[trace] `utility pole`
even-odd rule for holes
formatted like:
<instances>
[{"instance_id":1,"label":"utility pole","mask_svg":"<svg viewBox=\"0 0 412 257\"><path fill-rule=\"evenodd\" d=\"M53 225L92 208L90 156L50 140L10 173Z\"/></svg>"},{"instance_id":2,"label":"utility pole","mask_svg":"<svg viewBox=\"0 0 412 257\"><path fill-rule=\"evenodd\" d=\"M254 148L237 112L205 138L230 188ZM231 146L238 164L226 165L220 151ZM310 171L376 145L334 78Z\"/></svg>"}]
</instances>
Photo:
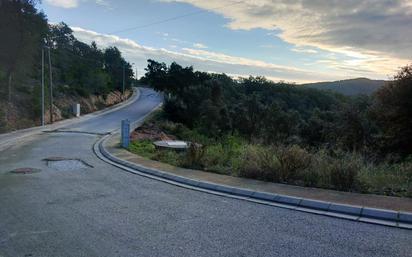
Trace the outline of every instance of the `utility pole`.
<instances>
[{"instance_id":1,"label":"utility pole","mask_svg":"<svg viewBox=\"0 0 412 257\"><path fill-rule=\"evenodd\" d=\"M50 123L53 123L53 88L52 73L51 56L50 46L49 48L48 46L49 67L50 83Z\"/></svg>"},{"instance_id":2,"label":"utility pole","mask_svg":"<svg viewBox=\"0 0 412 257\"><path fill-rule=\"evenodd\" d=\"M45 124L44 110L45 108L44 93L45 95L44 86L44 55L45 55L44 51L44 47L42 47L42 67L41 88L41 98L42 96L41 103L41 125L44 126Z\"/></svg>"},{"instance_id":3,"label":"utility pole","mask_svg":"<svg viewBox=\"0 0 412 257\"><path fill-rule=\"evenodd\" d=\"M123 65L123 83L122 92L124 95L125 89L125 62Z\"/></svg>"}]
</instances>

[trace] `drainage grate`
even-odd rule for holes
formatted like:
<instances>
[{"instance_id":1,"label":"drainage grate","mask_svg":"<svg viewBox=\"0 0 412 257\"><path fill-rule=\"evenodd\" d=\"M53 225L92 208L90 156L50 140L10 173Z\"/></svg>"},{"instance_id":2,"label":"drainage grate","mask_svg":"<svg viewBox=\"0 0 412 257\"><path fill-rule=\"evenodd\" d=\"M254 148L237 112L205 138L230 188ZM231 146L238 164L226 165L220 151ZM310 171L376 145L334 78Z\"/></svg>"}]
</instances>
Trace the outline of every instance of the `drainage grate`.
<instances>
[{"instance_id":1,"label":"drainage grate","mask_svg":"<svg viewBox=\"0 0 412 257\"><path fill-rule=\"evenodd\" d=\"M30 174L37 173L41 171L42 170L34 168L30 168L24 167L26 168L18 168L11 171L9 172L16 174Z\"/></svg>"},{"instance_id":2,"label":"drainage grate","mask_svg":"<svg viewBox=\"0 0 412 257\"><path fill-rule=\"evenodd\" d=\"M93 168L93 166L87 163L80 159L72 159L60 157L50 157L43 160L47 162L48 167L58 171L68 171L79 170L87 168Z\"/></svg>"}]
</instances>

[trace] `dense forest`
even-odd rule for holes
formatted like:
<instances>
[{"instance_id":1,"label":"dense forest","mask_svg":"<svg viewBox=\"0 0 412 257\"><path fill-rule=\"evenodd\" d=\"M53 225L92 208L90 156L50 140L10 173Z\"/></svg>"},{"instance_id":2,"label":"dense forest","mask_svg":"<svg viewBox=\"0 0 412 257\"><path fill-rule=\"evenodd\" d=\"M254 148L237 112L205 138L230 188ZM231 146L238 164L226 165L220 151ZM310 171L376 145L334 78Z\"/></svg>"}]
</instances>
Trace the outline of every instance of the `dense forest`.
<instances>
[{"instance_id":1,"label":"dense forest","mask_svg":"<svg viewBox=\"0 0 412 257\"><path fill-rule=\"evenodd\" d=\"M163 129L185 140L191 140L204 146L198 149L193 149L177 163L182 166L279 182L339 189L382 193L394 195L412 195L412 166L410 161L412 152L412 81L412 66L403 67L395 77L371 96L346 96L336 93L290 84L272 82L260 77L234 79L223 74L213 74L196 71L191 67L182 67L174 62L170 66L149 59L144 80L155 89L165 93Z\"/></svg>"},{"instance_id":2,"label":"dense forest","mask_svg":"<svg viewBox=\"0 0 412 257\"><path fill-rule=\"evenodd\" d=\"M70 27L63 23L57 24L49 24L45 15L35 7L39 1L31 0L5 0L0 2L0 32L2 36L0 44L0 131L37 125L40 123L41 109L41 98L42 50L44 51L46 96L46 106L49 106L50 71L52 73L53 95L57 100L62 97L70 96L75 97L83 97L98 96L104 99L110 92L123 90L122 86L123 68L125 72L125 87L130 89L133 79L133 73L131 65L123 58L119 50L115 47L100 50L95 43L88 45L76 39ZM49 71L49 56L52 67ZM17 123L12 122L17 119Z\"/></svg>"}]
</instances>

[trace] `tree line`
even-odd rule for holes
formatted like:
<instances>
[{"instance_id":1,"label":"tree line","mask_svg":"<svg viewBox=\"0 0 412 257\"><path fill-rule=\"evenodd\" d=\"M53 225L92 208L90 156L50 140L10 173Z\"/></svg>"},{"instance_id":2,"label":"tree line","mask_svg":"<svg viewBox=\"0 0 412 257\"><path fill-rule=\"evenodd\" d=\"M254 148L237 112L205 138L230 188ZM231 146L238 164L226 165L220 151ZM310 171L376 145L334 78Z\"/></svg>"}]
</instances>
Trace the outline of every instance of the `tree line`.
<instances>
[{"instance_id":1,"label":"tree line","mask_svg":"<svg viewBox=\"0 0 412 257\"><path fill-rule=\"evenodd\" d=\"M193 67L183 67L174 62L170 66L149 59L144 80L156 90L165 92L164 110L170 120L181 123L209 137L219 138L232 134L240 135L251 142L266 145L280 144L285 145L299 145L306 148L317 149L339 149L349 152L357 152L374 161L385 160L400 161L412 154L412 66L403 67L394 79L372 96L362 96L350 97L339 94L281 82L277 84L262 77L254 77L234 79L224 74L212 74L193 70Z\"/></svg>"},{"instance_id":2,"label":"tree line","mask_svg":"<svg viewBox=\"0 0 412 257\"><path fill-rule=\"evenodd\" d=\"M40 97L42 48L46 52L45 69L46 93L49 84L48 52L50 48L54 91L57 97L68 94L84 96L93 95L105 95L112 91L123 89L123 71L125 75L125 85L126 89L131 87L134 74L130 63L125 60L117 47L111 47L104 49L99 49L95 42L89 45L77 40L69 26L65 23L49 24L46 15L35 7L39 2L35 0L1 0L0 5L0 32L1 36L0 45L0 102L16 105L29 102L30 111L36 120L39 116L39 105Z\"/></svg>"}]
</instances>

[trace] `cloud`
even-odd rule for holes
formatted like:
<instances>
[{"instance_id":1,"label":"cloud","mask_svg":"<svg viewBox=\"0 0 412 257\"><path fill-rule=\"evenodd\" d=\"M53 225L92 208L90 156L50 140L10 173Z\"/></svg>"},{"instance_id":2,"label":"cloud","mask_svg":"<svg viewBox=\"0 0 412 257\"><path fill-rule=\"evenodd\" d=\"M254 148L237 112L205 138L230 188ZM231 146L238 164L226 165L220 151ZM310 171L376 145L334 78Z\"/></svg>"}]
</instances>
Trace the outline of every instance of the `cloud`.
<instances>
[{"instance_id":1,"label":"cloud","mask_svg":"<svg viewBox=\"0 0 412 257\"><path fill-rule=\"evenodd\" d=\"M78 6L78 0L46 0L47 3L54 6L58 7L67 8L74 8Z\"/></svg>"},{"instance_id":2,"label":"cloud","mask_svg":"<svg viewBox=\"0 0 412 257\"><path fill-rule=\"evenodd\" d=\"M96 4L107 7L110 6L109 2L105 0L96 0L96 2L95 0Z\"/></svg>"},{"instance_id":3,"label":"cloud","mask_svg":"<svg viewBox=\"0 0 412 257\"><path fill-rule=\"evenodd\" d=\"M193 47L200 49L204 49L209 48L207 46L201 43L195 43L194 42Z\"/></svg>"},{"instance_id":4,"label":"cloud","mask_svg":"<svg viewBox=\"0 0 412 257\"><path fill-rule=\"evenodd\" d=\"M47 3L54 6L68 9L71 8L75 8L79 6L79 2L83 2L90 1L94 2L98 5L104 7L108 9L110 9L112 8L110 4L107 0L46 0L46 4Z\"/></svg>"},{"instance_id":5,"label":"cloud","mask_svg":"<svg viewBox=\"0 0 412 257\"><path fill-rule=\"evenodd\" d=\"M296 48L292 48L292 51L300 53L315 54L319 52L313 49L307 48L298 47L294 47Z\"/></svg>"},{"instance_id":6,"label":"cloud","mask_svg":"<svg viewBox=\"0 0 412 257\"><path fill-rule=\"evenodd\" d=\"M242 1L227 8L215 8L223 5L221 0L200 1L196 0L160 0L168 2L183 2L220 14L229 19L227 26L231 29L237 30L266 29L270 35L278 37L300 48L307 46L341 54L350 57L364 60L363 64L381 57L392 64L392 70L374 70L383 73L390 73L399 66L408 63L412 58L412 5L410 0L301 0L297 1L283 0L264 0Z\"/></svg>"},{"instance_id":7,"label":"cloud","mask_svg":"<svg viewBox=\"0 0 412 257\"><path fill-rule=\"evenodd\" d=\"M103 34L77 27L72 27L75 36L80 40L87 43L96 42L99 47L105 48L111 46L115 46L119 48L129 62L133 62L137 65L139 74L142 75L147 64L147 59L152 59L163 62L170 63L174 61L184 66L194 66L195 69L204 71L231 74L237 74L241 76L265 76L273 80L281 80L297 82L308 82L343 79L343 76L305 70L287 66L273 64L257 60L224 54L200 49L184 48L179 51L175 50L173 51L162 48L154 48L141 45L132 40L112 35Z\"/></svg>"}]
</instances>

